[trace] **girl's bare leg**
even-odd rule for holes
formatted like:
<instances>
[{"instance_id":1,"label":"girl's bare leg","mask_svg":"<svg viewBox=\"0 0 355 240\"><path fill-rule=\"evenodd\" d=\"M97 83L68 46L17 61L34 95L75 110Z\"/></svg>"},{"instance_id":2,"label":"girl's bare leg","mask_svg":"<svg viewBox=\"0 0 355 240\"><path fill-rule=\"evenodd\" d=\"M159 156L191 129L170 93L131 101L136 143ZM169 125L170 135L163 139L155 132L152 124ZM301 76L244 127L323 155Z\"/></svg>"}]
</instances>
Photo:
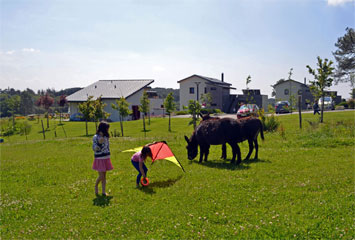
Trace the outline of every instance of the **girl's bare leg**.
<instances>
[{"instance_id":1,"label":"girl's bare leg","mask_svg":"<svg viewBox=\"0 0 355 240\"><path fill-rule=\"evenodd\" d=\"M99 172L102 173L102 194L105 195L106 195L106 172Z\"/></svg>"},{"instance_id":2,"label":"girl's bare leg","mask_svg":"<svg viewBox=\"0 0 355 240\"><path fill-rule=\"evenodd\" d=\"M95 186L95 194L98 194L98 186L99 184L102 180L102 172L98 172L99 174L99 175L96 181Z\"/></svg>"}]
</instances>

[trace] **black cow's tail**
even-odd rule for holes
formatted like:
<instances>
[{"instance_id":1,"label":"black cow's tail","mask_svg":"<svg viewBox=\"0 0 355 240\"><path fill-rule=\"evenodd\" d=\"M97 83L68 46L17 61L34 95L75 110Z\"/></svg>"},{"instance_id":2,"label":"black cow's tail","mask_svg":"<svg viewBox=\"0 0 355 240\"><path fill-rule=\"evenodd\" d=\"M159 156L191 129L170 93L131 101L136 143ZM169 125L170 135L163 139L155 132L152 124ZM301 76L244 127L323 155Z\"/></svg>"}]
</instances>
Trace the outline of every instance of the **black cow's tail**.
<instances>
[{"instance_id":1,"label":"black cow's tail","mask_svg":"<svg viewBox=\"0 0 355 240\"><path fill-rule=\"evenodd\" d=\"M261 139L264 140L263 128L263 124L260 120L260 131Z\"/></svg>"}]
</instances>

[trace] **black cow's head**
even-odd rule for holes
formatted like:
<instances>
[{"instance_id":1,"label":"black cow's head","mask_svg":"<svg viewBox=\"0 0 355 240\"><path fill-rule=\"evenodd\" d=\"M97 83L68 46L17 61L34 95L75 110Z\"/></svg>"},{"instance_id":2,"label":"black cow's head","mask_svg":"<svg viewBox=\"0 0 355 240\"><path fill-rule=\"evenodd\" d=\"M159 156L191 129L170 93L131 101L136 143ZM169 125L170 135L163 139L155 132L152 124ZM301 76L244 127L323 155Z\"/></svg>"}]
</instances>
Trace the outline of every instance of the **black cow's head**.
<instances>
[{"instance_id":1,"label":"black cow's head","mask_svg":"<svg viewBox=\"0 0 355 240\"><path fill-rule=\"evenodd\" d=\"M198 152L198 144L196 142L192 141L189 140L187 136L185 136L185 139L188 145L186 146L188 158L190 160L192 160L197 156Z\"/></svg>"}]
</instances>

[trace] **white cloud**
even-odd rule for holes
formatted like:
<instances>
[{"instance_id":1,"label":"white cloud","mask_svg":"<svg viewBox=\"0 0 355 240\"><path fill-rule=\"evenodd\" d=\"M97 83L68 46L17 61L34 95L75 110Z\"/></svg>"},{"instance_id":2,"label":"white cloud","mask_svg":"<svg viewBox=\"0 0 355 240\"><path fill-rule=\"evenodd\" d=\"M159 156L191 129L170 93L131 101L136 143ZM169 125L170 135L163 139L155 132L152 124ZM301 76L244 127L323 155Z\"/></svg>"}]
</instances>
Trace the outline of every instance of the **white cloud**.
<instances>
[{"instance_id":1,"label":"white cloud","mask_svg":"<svg viewBox=\"0 0 355 240\"><path fill-rule=\"evenodd\" d=\"M24 48L23 47L22 52L29 52L33 53L35 52L39 52L41 51L33 48Z\"/></svg>"},{"instance_id":2,"label":"white cloud","mask_svg":"<svg viewBox=\"0 0 355 240\"><path fill-rule=\"evenodd\" d=\"M351 2L355 3L355 1L353 0L327 0L328 4L328 5L332 6L336 6L343 5L346 3Z\"/></svg>"}]
</instances>

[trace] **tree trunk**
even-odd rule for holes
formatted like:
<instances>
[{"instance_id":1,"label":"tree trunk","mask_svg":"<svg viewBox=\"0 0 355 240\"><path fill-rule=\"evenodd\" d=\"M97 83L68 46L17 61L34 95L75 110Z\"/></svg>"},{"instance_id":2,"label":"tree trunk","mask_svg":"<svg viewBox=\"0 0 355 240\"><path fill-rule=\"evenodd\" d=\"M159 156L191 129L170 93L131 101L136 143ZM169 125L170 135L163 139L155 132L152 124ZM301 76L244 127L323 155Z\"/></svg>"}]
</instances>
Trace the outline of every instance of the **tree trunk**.
<instances>
[{"instance_id":1,"label":"tree trunk","mask_svg":"<svg viewBox=\"0 0 355 240\"><path fill-rule=\"evenodd\" d=\"M123 128L122 117L121 115L120 122L121 130L122 138L124 135Z\"/></svg>"},{"instance_id":2,"label":"tree trunk","mask_svg":"<svg viewBox=\"0 0 355 240\"><path fill-rule=\"evenodd\" d=\"M169 132L171 132L171 113L169 113Z\"/></svg>"},{"instance_id":3,"label":"tree trunk","mask_svg":"<svg viewBox=\"0 0 355 240\"><path fill-rule=\"evenodd\" d=\"M60 125L62 122L62 109L60 107Z\"/></svg>"},{"instance_id":4,"label":"tree trunk","mask_svg":"<svg viewBox=\"0 0 355 240\"><path fill-rule=\"evenodd\" d=\"M301 96L299 96L298 101L299 115L299 124L301 130L302 128L302 121L301 106Z\"/></svg>"},{"instance_id":5,"label":"tree trunk","mask_svg":"<svg viewBox=\"0 0 355 240\"><path fill-rule=\"evenodd\" d=\"M321 110L321 117L320 122L323 123L323 118L324 104L324 95L322 95Z\"/></svg>"},{"instance_id":6,"label":"tree trunk","mask_svg":"<svg viewBox=\"0 0 355 240\"><path fill-rule=\"evenodd\" d=\"M143 112L143 125L144 133L146 131L145 122L145 114Z\"/></svg>"},{"instance_id":7,"label":"tree trunk","mask_svg":"<svg viewBox=\"0 0 355 240\"><path fill-rule=\"evenodd\" d=\"M15 119L14 110L12 113L12 116L13 128L15 128Z\"/></svg>"},{"instance_id":8,"label":"tree trunk","mask_svg":"<svg viewBox=\"0 0 355 240\"><path fill-rule=\"evenodd\" d=\"M85 120L86 124L86 136L88 136L88 129L87 120Z\"/></svg>"},{"instance_id":9,"label":"tree trunk","mask_svg":"<svg viewBox=\"0 0 355 240\"><path fill-rule=\"evenodd\" d=\"M47 110L47 129L49 129L49 112Z\"/></svg>"},{"instance_id":10,"label":"tree trunk","mask_svg":"<svg viewBox=\"0 0 355 240\"><path fill-rule=\"evenodd\" d=\"M43 124L43 120L41 120L42 126L42 131L44 140L45 138L45 132Z\"/></svg>"}]
</instances>

